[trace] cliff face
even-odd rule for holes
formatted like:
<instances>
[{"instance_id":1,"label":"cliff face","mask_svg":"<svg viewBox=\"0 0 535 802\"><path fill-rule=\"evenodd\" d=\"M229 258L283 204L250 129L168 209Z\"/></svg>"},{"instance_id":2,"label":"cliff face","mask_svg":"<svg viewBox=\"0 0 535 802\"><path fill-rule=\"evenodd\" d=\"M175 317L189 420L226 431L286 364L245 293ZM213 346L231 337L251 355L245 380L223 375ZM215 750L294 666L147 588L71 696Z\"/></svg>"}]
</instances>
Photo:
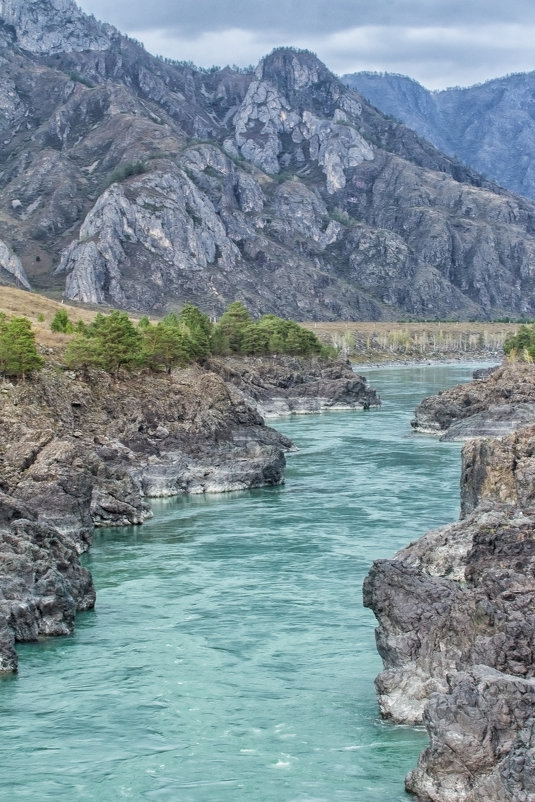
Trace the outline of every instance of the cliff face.
<instances>
[{"instance_id":1,"label":"cliff face","mask_svg":"<svg viewBox=\"0 0 535 802\"><path fill-rule=\"evenodd\" d=\"M531 800L535 777L532 757L535 741L533 634L534 630L535 512L535 426L528 426L499 439L470 439L464 448L461 486L462 520L429 533L388 560L375 562L365 583L364 600L378 618L377 643L385 668L376 681L380 707L384 716L403 723L425 722L431 743L407 779L407 788L422 802L467 802ZM522 396L533 376L532 366L513 366L508 375L512 405ZM492 397L488 385L482 393L480 381L465 387L466 396L476 404ZM499 394L507 373L502 368L489 376L494 392ZM437 409L446 393L434 398ZM444 400L444 408L449 411L450 399Z\"/></svg>"},{"instance_id":2,"label":"cliff face","mask_svg":"<svg viewBox=\"0 0 535 802\"><path fill-rule=\"evenodd\" d=\"M465 163L511 190L531 198L535 198L535 172L533 167L535 150L535 125L533 117L533 95L535 88L535 73L514 74L466 88L453 88L432 92L406 76L365 72L342 76L345 84L359 92L384 113L395 116L447 154L454 154Z\"/></svg>"},{"instance_id":3,"label":"cliff face","mask_svg":"<svg viewBox=\"0 0 535 802\"><path fill-rule=\"evenodd\" d=\"M271 312L300 319L392 319L406 314L428 317L480 317L534 313L535 206L496 187L380 113L342 83L311 53L280 49L262 60L254 73L204 72L149 56L141 46L84 14L68 0L11 0L0 5L0 236L17 271L0 261L0 280L41 288L65 289L67 298L140 310L163 310L190 300L214 314L239 297L255 312Z\"/></svg>"}]
</instances>

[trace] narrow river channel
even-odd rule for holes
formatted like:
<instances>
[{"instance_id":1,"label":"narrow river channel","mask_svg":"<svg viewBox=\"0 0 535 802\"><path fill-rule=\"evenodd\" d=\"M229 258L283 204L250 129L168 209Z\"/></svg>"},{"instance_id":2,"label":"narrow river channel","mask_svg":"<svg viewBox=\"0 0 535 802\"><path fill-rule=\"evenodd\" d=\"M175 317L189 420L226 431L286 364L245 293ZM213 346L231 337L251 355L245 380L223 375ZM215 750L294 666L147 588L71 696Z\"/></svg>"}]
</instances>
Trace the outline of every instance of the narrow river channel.
<instances>
[{"instance_id":1,"label":"narrow river channel","mask_svg":"<svg viewBox=\"0 0 535 802\"><path fill-rule=\"evenodd\" d=\"M169 500L153 504L154 518L141 528L98 531L86 563L93 573L98 596L96 611L79 616L75 636L20 647L20 675L0 682L0 799L42 802L115 802L119 800L181 802L407 802L402 779L427 741L422 731L384 724L378 716L372 680L381 667L374 645L374 617L362 607L361 583L374 558L387 557L421 533L458 517L459 445L410 434L413 407L426 395L470 378L473 365L370 369L365 373L384 401L381 409L286 418L270 422L292 438L301 451L289 456L286 486L242 493Z\"/></svg>"}]
</instances>

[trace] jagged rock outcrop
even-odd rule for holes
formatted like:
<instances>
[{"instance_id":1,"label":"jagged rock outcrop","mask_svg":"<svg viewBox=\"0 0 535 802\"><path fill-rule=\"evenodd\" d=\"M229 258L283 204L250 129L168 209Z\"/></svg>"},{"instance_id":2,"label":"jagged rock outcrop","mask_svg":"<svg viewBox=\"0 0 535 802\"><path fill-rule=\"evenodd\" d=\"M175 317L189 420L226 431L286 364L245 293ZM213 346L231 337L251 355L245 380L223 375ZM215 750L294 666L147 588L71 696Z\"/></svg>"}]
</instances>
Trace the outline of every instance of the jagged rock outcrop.
<instances>
[{"instance_id":1,"label":"jagged rock outcrop","mask_svg":"<svg viewBox=\"0 0 535 802\"><path fill-rule=\"evenodd\" d=\"M431 699L426 717L432 745L421 756L419 766L407 776L406 788L422 802L528 802L535 797L535 764L533 758L535 743L535 681L505 674L482 665L450 676L448 695L438 694Z\"/></svg>"},{"instance_id":2,"label":"jagged rock outcrop","mask_svg":"<svg viewBox=\"0 0 535 802\"><path fill-rule=\"evenodd\" d=\"M293 163L302 167L310 160L316 162L325 174L327 192L332 195L346 186L346 169L374 159L373 149L356 128L352 127L351 121L361 117L362 107L358 100L343 92L327 69L316 59L280 51L271 58L262 60L256 69L255 76L234 119L234 139L224 144L268 173L276 173ZM314 88L321 84L326 85L320 97ZM283 142L284 137L291 142L285 146ZM259 127L263 136L259 142ZM326 105L329 115L326 119Z\"/></svg>"},{"instance_id":3,"label":"jagged rock outcrop","mask_svg":"<svg viewBox=\"0 0 535 802\"><path fill-rule=\"evenodd\" d=\"M535 88L535 72L512 74L470 87L456 87L438 91L430 91L409 77L394 74L362 72L343 76L343 82L359 92L385 114L393 115L444 152L458 157L465 163L511 190L531 198L535 198L534 156L535 152L535 125L533 117L533 95Z\"/></svg>"},{"instance_id":4,"label":"jagged rock outcrop","mask_svg":"<svg viewBox=\"0 0 535 802\"><path fill-rule=\"evenodd\" d=\"M255 73L198 70L150 56L141 46L82 13L68 0L6 0L0 7L0 238L17 254L32 286L61 290L71 299L137 309L163 311L189 300L215 315L238 297L256 314L270 312L298 319L392 319L400 316L484 318L509 314L534 316L535 205L504 191L425 142L406 127L386 118L341 82L311 53L281 48L260 61Z\"/></svg>"},{"instance_id":5,"label":"jagged rock outcrop","mask_svg":"<svg viewBox=\"0 0 535 802\"><path fill-rule=\"evenodd\" d=\"M490 373L469 384L461 384L423 400L415 410L415 416L411 424L415 431L440 435L443 440L464 439L474 437L498 437L535 422L535 370L532 365L524 363L506 363Z\"/></svg>"},{"instance_id":6,"label":"jagged rock outcrop","mask_svg":"<svg viewBox=\"0 0 535 802\"><path fill-rule=\"evenodd\" d=\"M58 52L92 50L107 50L110 46L112 37L119 35L113 26L101 23L83 13L73 0L0 0L0 18L16 32L16 41L18 46L33 53L53 54Z\"/></svg>"},{"instance_id":7,"label":"jagged rock outcrop","mask_svg":"<svg viewBox=\"0 0 535 802\"><path fill-rule=\"evenodd\" d=\"M17 286L31 291L31 287L20 260L9 248L4 242L0 240L0 274L5 277L4 283L12 283ZM6 278L4 274L8 274Z\"/></svg>"},{"instance_id":8,"label":"jagged rock outcrop","mask_svg":"<svg viewBox=\"0 0 535 802\"><path fill-rule=\"evenodd\" d=\"M42 637L71 634L76 612L93 608L95 600L95 592L89 571L80 565L77 551L71 539L52 527L37 522L34 511L19 500L0 492L0 673L16 671L17 657L14 646L15 641L24 642L35 641Z\"/></svg>"},{"instance_id":9,"label":"jagged rock outcrop","mask_svg":"<svg viewBox=\"0 0 535 802\"><path fill-rule=\"evenodd\" d=\"M429 533L397 554L394 559L375 563L365 583L365 604L373 609L378 618L377 645L386 667L376 681L381 713L396 722L415 723L421 721L431 693L448 691L448 674L479 664L489 665L506 673L526 677L535 676L535 664L531 659L532 628L535 622L528 612L535 592L529 583L534 559L531 533L535 518L504 504L500 509L487 506L459 522Z\"/></svg>"},{"instance_id":10,"label":"jagged rock outcrop","mask_svg":"<svg viewBox=\"0 0 535 802\"><path fill-rule=\"evenodd\" d=\"M462 510L460 522L432 531L396 554L393 559L375 562L364 584L364 600L378 618L377 645L385 666L376 683L382 715L402 723L425 722L432 742L407 780L407 787L420 802L481 802L492 799L501 802L526 802L533 796L534 780L533 751L535 747L533 704L535 662L533 658L535 545L535 425L528 426L497 439L472 439L464 446L461 485ZM491 409L488 401L507 387L511 403L521 402L532 390L533 368L524 364L495 369L491 374L464 387L466 406L480 406L482 418ZM444 421L464 405L457 387L444 407Z\"/></svg>"},{"instance_id":11,"label":"jagged rock outcrop","mask_svg":"<svg viewBox=\"0 0 535 802\"><path fill-rule=\"evenodd\" d=\"M367 385L366 379L354 372L349 362L338 361L330 364L320 359L303 360L291 357L279 357L272 359L250 357L237 359L227 358L223 360L210 358L209 367L239 390L246 402L255 407L264 418L295 413L315 413L330 409L335 410L361 410L380 405L380 400L375 390Z\"/></svg>"}]
</instances>

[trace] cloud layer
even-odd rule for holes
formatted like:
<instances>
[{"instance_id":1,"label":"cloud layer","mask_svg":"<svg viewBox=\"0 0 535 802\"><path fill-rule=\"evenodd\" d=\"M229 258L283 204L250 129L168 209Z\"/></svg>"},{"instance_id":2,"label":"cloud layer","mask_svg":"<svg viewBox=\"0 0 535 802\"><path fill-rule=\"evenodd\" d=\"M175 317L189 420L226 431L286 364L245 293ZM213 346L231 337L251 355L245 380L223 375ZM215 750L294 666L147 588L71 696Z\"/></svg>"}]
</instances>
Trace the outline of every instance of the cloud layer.
<instances>
[{"instance_id":1,"label":"cloud layer","mask_svg":"<svg viewBox=\"0 0 535 802\"><path fill-rule=\"evenodd\" d=\"M275 46L292 45L311 49L335 72L341 73L365 70L393 71L409 75L430 88L470 84L508 73L535 69L535 5L529 0L513 0L506 4L492 0L413 0L380 0L373 4L359 0L235 0L231 3L224 0L154 0L149 4L128 0L116 0L112 7L101 0L82 0L82 8L143 41L148 51L178 59L190 60L201 66L255 63Z\"/></svg>"}]
</instances>

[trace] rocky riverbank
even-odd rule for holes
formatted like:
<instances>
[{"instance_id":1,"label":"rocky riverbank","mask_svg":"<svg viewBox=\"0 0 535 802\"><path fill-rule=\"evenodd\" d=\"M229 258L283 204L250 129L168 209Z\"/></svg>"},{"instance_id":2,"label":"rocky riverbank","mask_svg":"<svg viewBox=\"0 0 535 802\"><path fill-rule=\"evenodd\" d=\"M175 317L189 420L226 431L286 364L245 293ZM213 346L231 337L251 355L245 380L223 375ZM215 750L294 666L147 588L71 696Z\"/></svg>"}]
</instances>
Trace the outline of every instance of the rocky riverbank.
<instances>
[{"instance_id":1,"label":"rocky riverbank","mask_svg":"<svg viewBox=\"0 0 535 802\"><path fill-rule=\"evenodd\" d=\"M380 404L376 391L368 387L365 378L352 370L349 362L339 361L330 363L315 357L306 361L292 356L281 356L275 360L258 357L210 359L208 367L238 389L245 401L258 410L263 417L268 418L291 414L316 413L331 409L344 410L365 410Z\"/></svg>"},{"instance_id":2,"label":"rocky riverbank","mask_svg":"<svg viewBox=\"0 0 535 802\"><path fill-rule=\"evenodd\" d=\"M465 439L472 437L498 437L535 422L535 371L532 365L524 363L509 363L497 366L495 370L478 372L478 378L469 384L462 384L425 399L415 410L415 417L411 424L416 432L439 435L443 440Z\"/></svg>"},{"instance_id":3,"label":"rocky riverbank","mask_svg":"<svg viewBox=\"0 0 535 802\"><path fill-rule=\"evenodd\" d=\"M92 607L95 597L89 573L79 565L78 555L89 548L94 527L141 524L151 514L146 498L192 493L220 492L280 484L284 481L285 453L293 443L265 424L258 408L284 409L283 397L288 396L286 410L315 411L321 406L361 408L380 401L348 364L292 359L216 360L213 364L177 370L170 375L147 372L115 377L94 369L81 374L50 367L23 384L0 383L0 671L16 670L15 642L71 632L76 611Z\"/></svg>"},{"instance_id":4,"label":"rocky riverbank","mask_svg":"<svg viewBox=\"0 0 535 802\"><path fill-rule=\"evenodd\" d=\"M430 747L421 755L417 768L407 776L406 787L421 802L525 802L535 799L535 669L534 648L535 616L535 426L531 425L497 439L472 439L464 446L461 486L462 512L460 521L430 532L389 559L375 562L364 584L364 600L378 618L377 645L385 666L376 683L380 708L384 717L400 723L424 722L430 735ZM459 421L477 420L476 431L481 431L487 411L490 425L496 422L495 407L527 405L535 378L535 369L527 364L502 367L486 377L422 402L417 420L436 423L436 431L448 431Z\"/></svg>"}]
</instances>

